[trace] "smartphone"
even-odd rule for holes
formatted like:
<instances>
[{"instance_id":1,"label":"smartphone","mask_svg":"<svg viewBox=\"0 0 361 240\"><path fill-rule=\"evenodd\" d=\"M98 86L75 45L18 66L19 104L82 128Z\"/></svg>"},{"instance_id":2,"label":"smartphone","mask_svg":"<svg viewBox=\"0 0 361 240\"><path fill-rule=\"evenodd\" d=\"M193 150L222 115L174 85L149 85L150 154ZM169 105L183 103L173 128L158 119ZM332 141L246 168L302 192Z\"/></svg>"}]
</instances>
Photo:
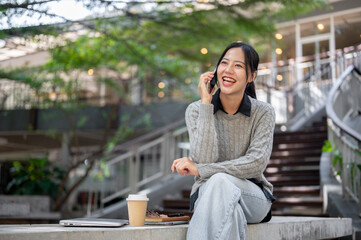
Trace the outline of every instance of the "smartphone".
<instances>
[{"instance_id":1,"label":"smartphone","mask_svg":"<svg viewBox=\"0 0 361 240\"><path fill-rule=\"evenodd\" d=\"M211 80L208 85L208 89L209 93L211 93L213 89L217 82L217 71L215 71L214 74L214 76Z\"/></svg>"}]
</instances>

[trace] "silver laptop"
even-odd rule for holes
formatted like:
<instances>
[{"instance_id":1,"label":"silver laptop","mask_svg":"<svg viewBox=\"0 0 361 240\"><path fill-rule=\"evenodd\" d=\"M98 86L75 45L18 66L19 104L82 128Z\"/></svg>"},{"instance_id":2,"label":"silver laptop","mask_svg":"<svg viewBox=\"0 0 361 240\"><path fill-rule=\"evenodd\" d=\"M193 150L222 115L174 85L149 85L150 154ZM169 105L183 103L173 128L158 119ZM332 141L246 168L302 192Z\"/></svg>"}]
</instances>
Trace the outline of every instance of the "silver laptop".
<instances>
[{"instance_id":1,"label":"silver laptop","mask_svg":"<svg viewBox=\"0 0 361 240\"><path fill-rule=\"evenodd\" d=\"M126 225L129 221L125 219L114 219L94 218L73 218L75 219L70 219L60 220L59 224L63 226L70 227L120 227Z\"/></svg>"}]
</instances>

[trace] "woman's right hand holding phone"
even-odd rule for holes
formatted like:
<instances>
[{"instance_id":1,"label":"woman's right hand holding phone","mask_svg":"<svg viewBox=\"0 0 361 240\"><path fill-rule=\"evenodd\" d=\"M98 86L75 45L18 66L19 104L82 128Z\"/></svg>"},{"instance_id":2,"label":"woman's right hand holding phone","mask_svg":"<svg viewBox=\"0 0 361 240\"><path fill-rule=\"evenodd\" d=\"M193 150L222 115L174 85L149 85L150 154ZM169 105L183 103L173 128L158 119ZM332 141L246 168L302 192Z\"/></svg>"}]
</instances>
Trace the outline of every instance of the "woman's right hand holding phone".
<instances>
[{"instance_id":1,"label":"woman's right hand holding phone","mask_svg":"<svg viewBox=\"0 0 361 240\"><path fill-rule=\"evenodd\" d=\"M201 74L199 83L198 88L200 93L201 99L201 103L206 104L210 104L212 99L212 94L214 90L211 91L211 93L209 93L209 90L207 86L208 84L214 76L214 72L208 72Z\"/></svg>"}]
</instances>

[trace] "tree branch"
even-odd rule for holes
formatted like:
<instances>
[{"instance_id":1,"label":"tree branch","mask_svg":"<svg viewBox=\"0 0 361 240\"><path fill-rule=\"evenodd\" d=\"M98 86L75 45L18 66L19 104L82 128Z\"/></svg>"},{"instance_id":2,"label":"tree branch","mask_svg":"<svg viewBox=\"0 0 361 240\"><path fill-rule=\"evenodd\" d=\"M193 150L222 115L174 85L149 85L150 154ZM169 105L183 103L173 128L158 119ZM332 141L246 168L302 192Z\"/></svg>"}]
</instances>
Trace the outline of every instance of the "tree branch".
<instances>
[{"instance_id":1,"label":"tree branch","mask_svg":"<svg viewBox=\"0 0 361 240\"><path fill-rule=\"evenodd\" d=\"M13 3L0 4L0 9L12 9L23 8L27 9L28 7L33 6L45 4L51 2L55 2L58 0L43 0L45 1L33 2L29 2L27 1L21 4Z\"/></svg>"}]
</instances>

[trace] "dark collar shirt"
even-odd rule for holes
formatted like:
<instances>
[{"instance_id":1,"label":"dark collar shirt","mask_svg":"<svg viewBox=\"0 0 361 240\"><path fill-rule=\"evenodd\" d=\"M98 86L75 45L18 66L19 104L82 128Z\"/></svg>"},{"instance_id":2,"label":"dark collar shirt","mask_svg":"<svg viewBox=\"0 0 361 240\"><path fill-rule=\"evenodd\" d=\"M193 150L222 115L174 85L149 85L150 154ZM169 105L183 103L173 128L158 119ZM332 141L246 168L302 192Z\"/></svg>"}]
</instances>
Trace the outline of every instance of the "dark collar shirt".
<instances>
[{"instance_id":1,"label":"dark collar shirt","mask_svg":"<svg viewBox=\"0 0 361 240\"><path fill-rule=\"evenodd\" d=\"M242 101L236 113L234 113L234 115L238 113L240 113L250 117L251 109L251 102L248 95L245 93L244 93ZM226 113L228 114L224 109L221 102L220 95L220 89L218 89L216 93L213 95L211 103L214 105L214 114L219 110L221 110Z\"/></svg>"}]
</instances>

